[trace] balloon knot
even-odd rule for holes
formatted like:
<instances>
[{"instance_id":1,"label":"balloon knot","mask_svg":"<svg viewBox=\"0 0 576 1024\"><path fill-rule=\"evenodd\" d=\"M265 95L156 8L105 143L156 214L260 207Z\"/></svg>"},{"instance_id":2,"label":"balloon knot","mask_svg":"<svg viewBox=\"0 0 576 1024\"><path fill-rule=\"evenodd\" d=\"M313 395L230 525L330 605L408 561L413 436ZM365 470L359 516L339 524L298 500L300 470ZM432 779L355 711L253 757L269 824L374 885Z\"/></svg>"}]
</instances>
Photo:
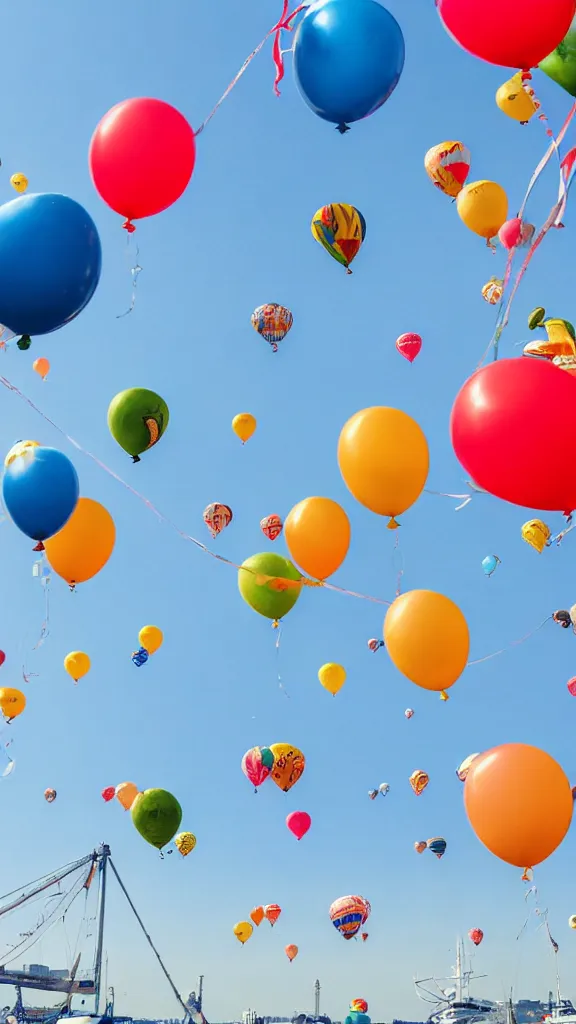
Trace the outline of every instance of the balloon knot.
<instances>
[{"instance_id":1,"label":"balloon knot","mask_svg":"<svg viewBox=\"0 0 576 1024\"><path fill-rule=\"evenodd\" d=\"M400 525L392 515L387 524L387 529L392 530L399 529Z\"/></svg>"},{"instance_id":2,"label":"balloon knot","mask_svg":"<svg viewBox=\"0 0 576 1024\"><path fill-rule=\"evenodd\" d=\"M33 549L34 552L40 552L45 550L44 545L42 541L39 541L38 543Z\"/></svg>"},{"instance_id":3,"label":"balloon knot","mask_svg":"<svg viewBox=\"0 0 576 1024\"><path fill-rule=\"evenodd\" d=\"M533 879L533 873L531 868L525 868L523 873L522 876L522 881L532 881Z\"/></svg>"},{"instance_id":4,"label":"balloon knot","mask_svg":"<svg viewBox=\"0 0 576 1024\"><path fill-rule=\"evenodd\" d=\"M350 126L349 126L344 123L341 123L337 125L336 129L342 136L350 130Z\"/></svg>"},{"instance_id":5,"label":"balloon knot","mask_svg":"<svg viewBox=\"0 0 576 1024\"><path fill-rule=\"evenodd\" d=\"M275 629L279 628L280 622L279 624L279 620L275 619L272 623L272 628Z\"/></svg>"},{"instance_id":6,"label":"balloon knot","mask_svg":"<svg viewBox=\"0 0 576 1024\"><path fill-rule=\"evenodd\" d=\"M133 233L136 229L135 225L134 225L129 217L125 221L122 226L129 234Z\"/></svg>"},{"instance_id":7,"label":"balloon knot","mask_svg":"<svg viewBox=\"0 0 576 1024\"><path fill-rule=\"evenodd\" d=\"M132 462L135 464L141 461L139 455L133 455L132 458Z\"/></svg>"},{"instance_id":8,"label":"balloon knot","mask_svg":"<svg viewBox=\"0 0 576 1024\"><path fill-rule=\"evenodd\" d=\"M18 349L22 351L26 351L30 348L31 344L31 337L25 334L18 340L17 345Z\"/></svg>"},{"instance_id":9,"label":"balloon knot","mask_svg":"<svg viewBox=\"0 0 576 1024\"><path fill-rule=\"evenodd\" d=\"M440 700L443 701L447 701L449 700L449 696L443 689L440 694Z\"/></svg>"}]
</instances>

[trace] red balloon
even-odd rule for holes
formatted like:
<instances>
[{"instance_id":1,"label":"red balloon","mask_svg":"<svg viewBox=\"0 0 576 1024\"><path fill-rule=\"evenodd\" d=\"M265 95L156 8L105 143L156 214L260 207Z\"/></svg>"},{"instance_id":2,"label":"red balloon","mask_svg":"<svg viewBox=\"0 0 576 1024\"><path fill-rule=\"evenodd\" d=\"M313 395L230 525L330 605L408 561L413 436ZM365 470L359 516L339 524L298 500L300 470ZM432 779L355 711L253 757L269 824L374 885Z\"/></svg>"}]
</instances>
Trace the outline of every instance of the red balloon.
<instances>
[{"instance_id":1,"label":"red balloon","mask_svg":"<svg viewBox=\"0 0 576 1024\"><path fill-rule=\"evenodd\" d=\"M572 677L567 684L567 688L569 692L572 696L576 696L576 677Z\"/></svg>"},{"instance_id":2,"label":"red balloon","mask_svg":"<svg viewBox=\"0 0 576 1024\"><path fill-rule=\"evenodd\" d=\"M482 942L484 935L483 931L479 928L471 928L468 934L471 941L477 946Z\"/></svg>"},{"instance_id":3,"label":"red balloon","mask_svg":"<svg viewBox=\"0 0 576 1024\"><path fill-rule=\"evenodd\" d=\"M405 333L398 338L396 342L396 347L399 353L411 363L418 355L422 346L422 339L418 334L412 333Z\"/></svg>"},{"instance_id":4,"label":"red balloon","mask_svg":"<svg viewBox=\"0 0 576 1024\"><path fill-rule=\"evenodd\" d=\"M452 443L457 458L477 485L497 497L514 504L539 510L559 511L568 514L576 508L576 461L571 453L571 442L576 406L576 378L549 362L521 357L495 361L479 370L466 381L457 396L452 409L450 425Z\"/></svg>"},{"instance_id":5,"label":"red balloon","mask_svg":"<svg viewBox=\"0 0 576 1024\"><path fill-rule=\"evenodd\" d=\"M89 163L93 182L102 199L116 212L127 218L125 227L133 230L132 220L160 213L178 200L188 186L195 164L195 141L193 129L181 113L163 101L151 98L132 98L119 103L106 113L95 130L90 144Z\"/></svg>"},{"instance_id":6,"label":"red balloon","mask_svg":"<svg viewBox=\"0 0 576 1024\"><path fill-rule=\"evenodd\" d=\"M6 658L6 657L5 653L1 650L0 651L0 666L5 662Z\"/></svg>"},{"instance_id":7,"label":"red balloon","mask_svg":"<svg viewBox=\"0 0 576 1024\"><path fill-rule=\"evenodd\" d=\"M525 70L535 67L554 50L567 34L576 11L576 0L487 0L436 0L438 12L449 34L468 52L492 64Z\"/></svg>"},{"instance_id":8,"label":"red balloon","mask_svg":"<svg viewBox=\"0 0 576 1024\"><path fill-rule=\"evenodd\" d=\"M105 802L109 802L114 798L117 787L111 786L106 788L102 791L101 795Z\"/></svg>"},{"instance_id":9,"label":"red balloon","mask_svg":"<svg viewBox=\"0 0 576 1024\"><path fill-rule=\"evenodd\" d=\"M286 819L286 824L288 828L296 837L299 841L307 832L311 826L311 817L307 812L299 811L295 811L288 815Z\"/></svg>"}]
</instances>

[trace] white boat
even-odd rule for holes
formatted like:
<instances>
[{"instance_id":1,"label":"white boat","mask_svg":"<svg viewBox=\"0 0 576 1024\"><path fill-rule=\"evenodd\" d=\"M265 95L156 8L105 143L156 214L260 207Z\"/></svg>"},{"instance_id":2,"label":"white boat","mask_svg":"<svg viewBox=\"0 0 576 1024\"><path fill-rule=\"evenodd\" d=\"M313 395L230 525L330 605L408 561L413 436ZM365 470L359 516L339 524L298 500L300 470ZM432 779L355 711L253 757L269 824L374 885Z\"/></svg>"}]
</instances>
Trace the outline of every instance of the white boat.
<instances>
[{"instance_id":1,"label":"white boat","mask_svg":"<svg viewBox=\"0 0 576 1024\"><path fill-rule=\"evenodd\" d=\"M550 1004L550 1012L544 1015L543 1020L548 1024L576 1024L576 1010L572 1002L567 999L563 999L558 996L557 1002Z\"/></svg>"},{"instance_id":2,"label":"white boat","mask_svg":"<svg viewBox=\"0 0 576 1024\"><path fill-rule=\"evenodd\" d=\"M435 1007L428 1019L428 1024L506 1024L506 1011L503 1004L484 999L473 998L469 993L471 978L485 976L476 974L468 964L462 940L458 938L456 944L456 963L452 969L453 973L449 978L433 978L413 979L419 998ZM564 1020L563 1024L576 1024L576 1017L573 1023ZM447 983L444 988L441 983Z\"/></svg>"}]
</instances>

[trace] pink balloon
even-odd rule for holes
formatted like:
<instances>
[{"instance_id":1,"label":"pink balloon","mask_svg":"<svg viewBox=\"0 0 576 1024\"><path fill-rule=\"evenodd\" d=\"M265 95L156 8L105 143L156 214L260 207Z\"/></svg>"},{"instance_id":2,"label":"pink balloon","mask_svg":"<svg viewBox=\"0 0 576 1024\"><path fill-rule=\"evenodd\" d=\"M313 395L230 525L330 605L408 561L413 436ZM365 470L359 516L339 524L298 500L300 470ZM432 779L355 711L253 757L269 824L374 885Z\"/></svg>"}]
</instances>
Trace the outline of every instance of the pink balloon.
<instances>
[{"instance_id":1,"label":"pink balloon","mask_svg":"<svg viewBox=\"0 0 576 1024\"><path fill-rule=\"evenodd\" d=\"M398 338L396 342L396 347L399 353L411 363L418 355L422 346L422 339L417 333L405 333Z\"/></svg>"},{"instance_id":2,"label":"pink balloon","mask_svg":"<svg viewBox=\"0 0 576 1024\"><path fill-rule=\"evenodd\" d=\"M311 825L311 817L307 812L301 811L296 811L289 814L286 819L286 824L288 828L296 837L299 840L307 833Z\"/></svg>"},{"instance_id":3,"label":"pink balloon","mask_svg":"<svg viewBox=\"0 0 576 1024\"><path fill-rule=\"evenodd\" d=\"M0 651L0 666L3 664L6 658L6 657L5 653L1 650Z\"/></svg>"},{"instance_id":4,"label":"pink balloon","mask_svg":"<svg viewBox=\"0 0 576 1024\"><path fill-rule=\"evenodd\" d=\"M522 243L523 237L523 226L521 218L516 217L505 222L498 232L498 238L505 249L510 250Z\"/></svg>"},{"instance_id":5,"label":"pink balloon","mask_svg":"<svg viewBox=\"0 0 576 1024\"><path fill-rule=\"evenodd\" d=\"M567 683L567 687L569 692L572 696L576 696L576 677L572 677Z\"/></svg>"},{"instance_id":6,"label":"pink balloon","mask_svg":"<svg viewBox=\"0 0 576 1024\"><path fill-rule=\"evenodd\" d=\"M254 747L245 753L241 763L242 771L255 788L259 787L269 776L271 771L271 767L264 763L262 752L263 750L270 754L269 748Z\"/></svg>"}]
</instances>

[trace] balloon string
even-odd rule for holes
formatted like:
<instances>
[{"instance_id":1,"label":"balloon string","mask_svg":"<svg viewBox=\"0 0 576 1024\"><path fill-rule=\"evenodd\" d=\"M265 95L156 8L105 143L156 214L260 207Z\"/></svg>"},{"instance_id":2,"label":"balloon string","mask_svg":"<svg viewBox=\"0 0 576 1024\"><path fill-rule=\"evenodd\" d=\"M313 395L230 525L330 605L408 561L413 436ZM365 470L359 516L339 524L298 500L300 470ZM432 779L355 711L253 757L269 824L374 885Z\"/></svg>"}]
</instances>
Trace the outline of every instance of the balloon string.
<instances>
[{"instance_id":1,"label":"balloon string","mask_svg":"<svg viewBox=\"0 0 576 1024\"><path fill-rule=\"evenodd\" d=\"M291 699L289 694L284 686L280 670L280 654L281 640L282 626L278 625L276 633L277 632L275 644L276 654L276 671L279 688L284 694L285 698Z\"/></svg>"},{"instance_id":2,"label":"balloon string","mask_svg":"<svg viewBox=\"0 0 576 1024\"><path fill-rule=\"evenodd\" d=\"M396 579L396 586L395 597L399 597L401 593L401 585L404 572L404 563L403 554L400 548L400 538L398 533L396 533L392 558L394 563L398 564L398 556L399 558L399 563L400 567L397 572Z\"/></svg>"},{"instance_id":3,"label":"balloon string","mask_svg":"<svg viewBox=\"0 0 576 1024\"><path fill-rule=\"evenodd\" d=\"M538 631L542 629L545 624L552 619L552 616L547 616L536 628L532 630L520 639L512 641L505 647L482 658L467 662L467 667L468 667L482 663L502 654L507 653L510 649L522 644L535 635Z\"/></svg>"},{"instance_id":4,"label":"balloon string","mask_svg":"<svg viewBox=\"0 0 576 1024\"><path fill-rule=\"evenodd\" d=\"M425 493L432 495L454 499L463 499L459 505L454 510L458 511L466 507L473 499L473 494L469 493L463 494L456 494L443 492L439 492L425 488Z\"/></svg>"},{"instance_id":5,"label":"balloon string","mask_svg":"<svg viewBox=\"0 0 576 1024\"><path fill-rule=\"evenodd\" d=\"M143 268L139 264L139 245L136 248L136 262L130 269L132 280L132 288L131 299L129 307L124 313L117 315L117 319L122 318L130 314L134 310L136 299L138 278ZM129 250L131 235L127 234L127 253L129 256Z\"/></svg>"}]
</instances>

